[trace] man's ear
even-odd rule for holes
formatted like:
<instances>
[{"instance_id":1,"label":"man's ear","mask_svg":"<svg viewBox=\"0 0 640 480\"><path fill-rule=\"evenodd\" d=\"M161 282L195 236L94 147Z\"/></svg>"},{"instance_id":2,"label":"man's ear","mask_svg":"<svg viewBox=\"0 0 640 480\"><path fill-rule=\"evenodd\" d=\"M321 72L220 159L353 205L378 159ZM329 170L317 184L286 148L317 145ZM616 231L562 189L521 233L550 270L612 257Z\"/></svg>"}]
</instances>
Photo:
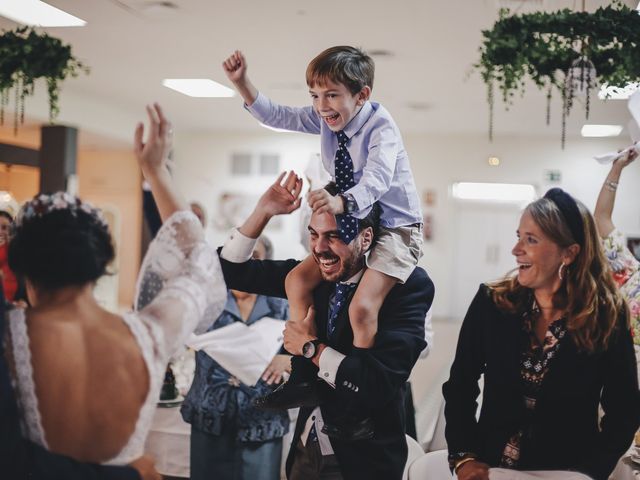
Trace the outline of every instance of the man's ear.
<instances>
[{"instance_id":1,"label":"man's ear","mask_svg":"<svg viewBox=\"0 0 640 480\"><path fill-rule=\"evenodd\" d=\"M362 230L359 235L363 252L368 251L371 247L373 243L373 230L370 226Z\"/></svg>"},{"instance_id":2,"label":"man's ear","mask_svg":"<svg viewBox=\"0 0 640 480\"><path fill-rule=\"evenodd\" d=\"M357 103L360 107L361 106L370 98L371 92L371 88L367 85L365 85L357 95L358 99L357 98Z\"/></svg>"}]
</instances>

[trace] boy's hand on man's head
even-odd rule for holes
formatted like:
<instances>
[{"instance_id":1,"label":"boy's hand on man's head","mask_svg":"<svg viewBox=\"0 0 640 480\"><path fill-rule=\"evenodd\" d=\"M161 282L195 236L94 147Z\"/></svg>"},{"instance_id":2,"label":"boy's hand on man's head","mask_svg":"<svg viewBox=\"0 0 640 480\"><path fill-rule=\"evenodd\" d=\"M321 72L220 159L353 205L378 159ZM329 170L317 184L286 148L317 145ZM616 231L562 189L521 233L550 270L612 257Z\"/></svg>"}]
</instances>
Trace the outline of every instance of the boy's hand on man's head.
<instances>
[{"instance_id":1,"label":"boy's hand on man's head","mask_svg":"<svg viewBox=\"0 0 640 480\"><path fill-rule=\"evenodd\" d=\"M247 64L244 55L238 50L237 50L225 60L222 65L225 72L230 81L234 83L241 83L246 81Z\"/></svg>"},{"instance_id":2,"label":"boy's hand on man's head","mask_svg":"<svg viewBox=\"0 0 640 480\"><path fill-rule=\"evenodd\" d=\"M308 203L313 212L318 213L329 213L336 215L344 213L344 205L341 197L337 195L333 196L326 190L322 188L310 192L308 196Z\"/></svg>"}]
</instances>

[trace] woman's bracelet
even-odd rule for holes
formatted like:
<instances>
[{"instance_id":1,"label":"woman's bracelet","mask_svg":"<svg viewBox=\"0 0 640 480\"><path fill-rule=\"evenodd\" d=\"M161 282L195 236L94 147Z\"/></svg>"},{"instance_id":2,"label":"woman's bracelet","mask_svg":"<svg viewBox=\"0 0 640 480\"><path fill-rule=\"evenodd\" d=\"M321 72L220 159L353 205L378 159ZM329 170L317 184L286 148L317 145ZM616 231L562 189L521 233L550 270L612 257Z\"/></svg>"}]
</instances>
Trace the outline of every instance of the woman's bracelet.
<instances>
[{"instance_id":1,"label":"woman's bracelet","mask_svg":"<svg viewBox=\"0 0 640 480\"><path fill-rule=\"evenodd\" d=\"M468 462L478 460L474 457L466 457L456 462L454 469L454 473L458 474L457 473L461 466Z\"/></svg>"},{"instance_id":2,"label":"woman's bracelet","mask_svg":"<svg viewBox=\"0 0 640 480\"><path fill-rule=\"evenodd\" d=\"M617 182L606 180L604 185L606 189L612 192L614 192L616 191L618 186L618 182Z\"/></svg>"}]
</instances>

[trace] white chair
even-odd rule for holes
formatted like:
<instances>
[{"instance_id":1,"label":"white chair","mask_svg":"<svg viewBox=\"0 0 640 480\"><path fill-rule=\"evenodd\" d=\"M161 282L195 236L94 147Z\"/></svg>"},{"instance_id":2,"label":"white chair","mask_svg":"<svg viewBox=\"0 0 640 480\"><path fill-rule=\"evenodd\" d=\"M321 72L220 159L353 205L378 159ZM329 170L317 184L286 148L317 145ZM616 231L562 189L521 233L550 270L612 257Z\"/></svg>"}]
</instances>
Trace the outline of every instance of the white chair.
<instances>
[{"instance_id":1,"label":"white chair","mask_svg":"<svg viewBox=\"0 0 640 480\"><path fill-rule=\"evenodd\" d=\"M448 450L439 450L426 453L411 464L409 468L407 480L452 480L452 475L449 469L448 462Z\"/></svg>"},{"instance_id":2,"label":"white chair","mask_svg":"<svg viewBox=\"0 0 640 480\"><path fill-rule=\"evenodd\" d=\"M414 439L406 434L406 438L408 449L408 456L403 475L402 480L407 480L410 467L413 463L415 461L423 456L424 452L419 443Z\"/></svg>"}]
</instances>

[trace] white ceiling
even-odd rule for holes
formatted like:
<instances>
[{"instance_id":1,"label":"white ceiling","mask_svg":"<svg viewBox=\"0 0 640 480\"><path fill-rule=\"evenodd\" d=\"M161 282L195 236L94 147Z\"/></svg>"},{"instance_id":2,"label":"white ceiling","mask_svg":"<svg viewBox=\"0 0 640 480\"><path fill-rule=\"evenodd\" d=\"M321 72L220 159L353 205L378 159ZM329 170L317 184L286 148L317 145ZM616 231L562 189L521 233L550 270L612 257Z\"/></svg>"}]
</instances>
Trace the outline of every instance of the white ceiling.
<instances>
[{"instance_id":1,"label":"white ceiling","mask_svg":"<svg viewBox=\"0 0 640 480\"><path fill-rule=\"evenodd\" d=\"M108 118L111 123L128 123L130 118L141 118L143 104L158 100L169 113L177 129L184 131L263 131L241 107L239 99L192 99L161 86L162 78L207 77L229 85L220 66L223 59L235 49L241 49L247 55L250 75L257 87L277 101L297 105L306 105L309 101L303 73L310 59L327 47L340 44L360 46L367 50L387 50L393 54L388 57L376 57L376 77L372 99L384 103L405 133L486 132L488 111L485 100L486 90L477 74L471 74L471 65L477 60L482 30L490 27L497 17L498 4L508 3L523 12L528 8L579 8L581 2L556 0L397 0L393 2L380 0L320 1L295 0L251 1L173 0L176 9L160 7L162 3L139 0L50 0L52 4L87 21L87 26L79 28L50 28L45 31L72 44L74 54L91 66L91 74L66 81L61 99L62 118L98 132L107 122L89 118L101 116L101 108L117 110L123 115ZM551 128L545 125L545 95L531 87L508 113L496 107L495 135L559 135L560 100L554 99ZM629 117L625 102L593 100L590 123L626 123ZM65 117L65 106L69 97L87 99L83 113ZM569 135L577 135L584 116L578 107L569 124ZM14 28L15 23L0 17L0 28ZM587 9L610 2L587 0ZM131 132L131 125L122 125L123 131ZM635 7L636 0L627 0L627 5Z\"/></svg>"}]
</instances>

